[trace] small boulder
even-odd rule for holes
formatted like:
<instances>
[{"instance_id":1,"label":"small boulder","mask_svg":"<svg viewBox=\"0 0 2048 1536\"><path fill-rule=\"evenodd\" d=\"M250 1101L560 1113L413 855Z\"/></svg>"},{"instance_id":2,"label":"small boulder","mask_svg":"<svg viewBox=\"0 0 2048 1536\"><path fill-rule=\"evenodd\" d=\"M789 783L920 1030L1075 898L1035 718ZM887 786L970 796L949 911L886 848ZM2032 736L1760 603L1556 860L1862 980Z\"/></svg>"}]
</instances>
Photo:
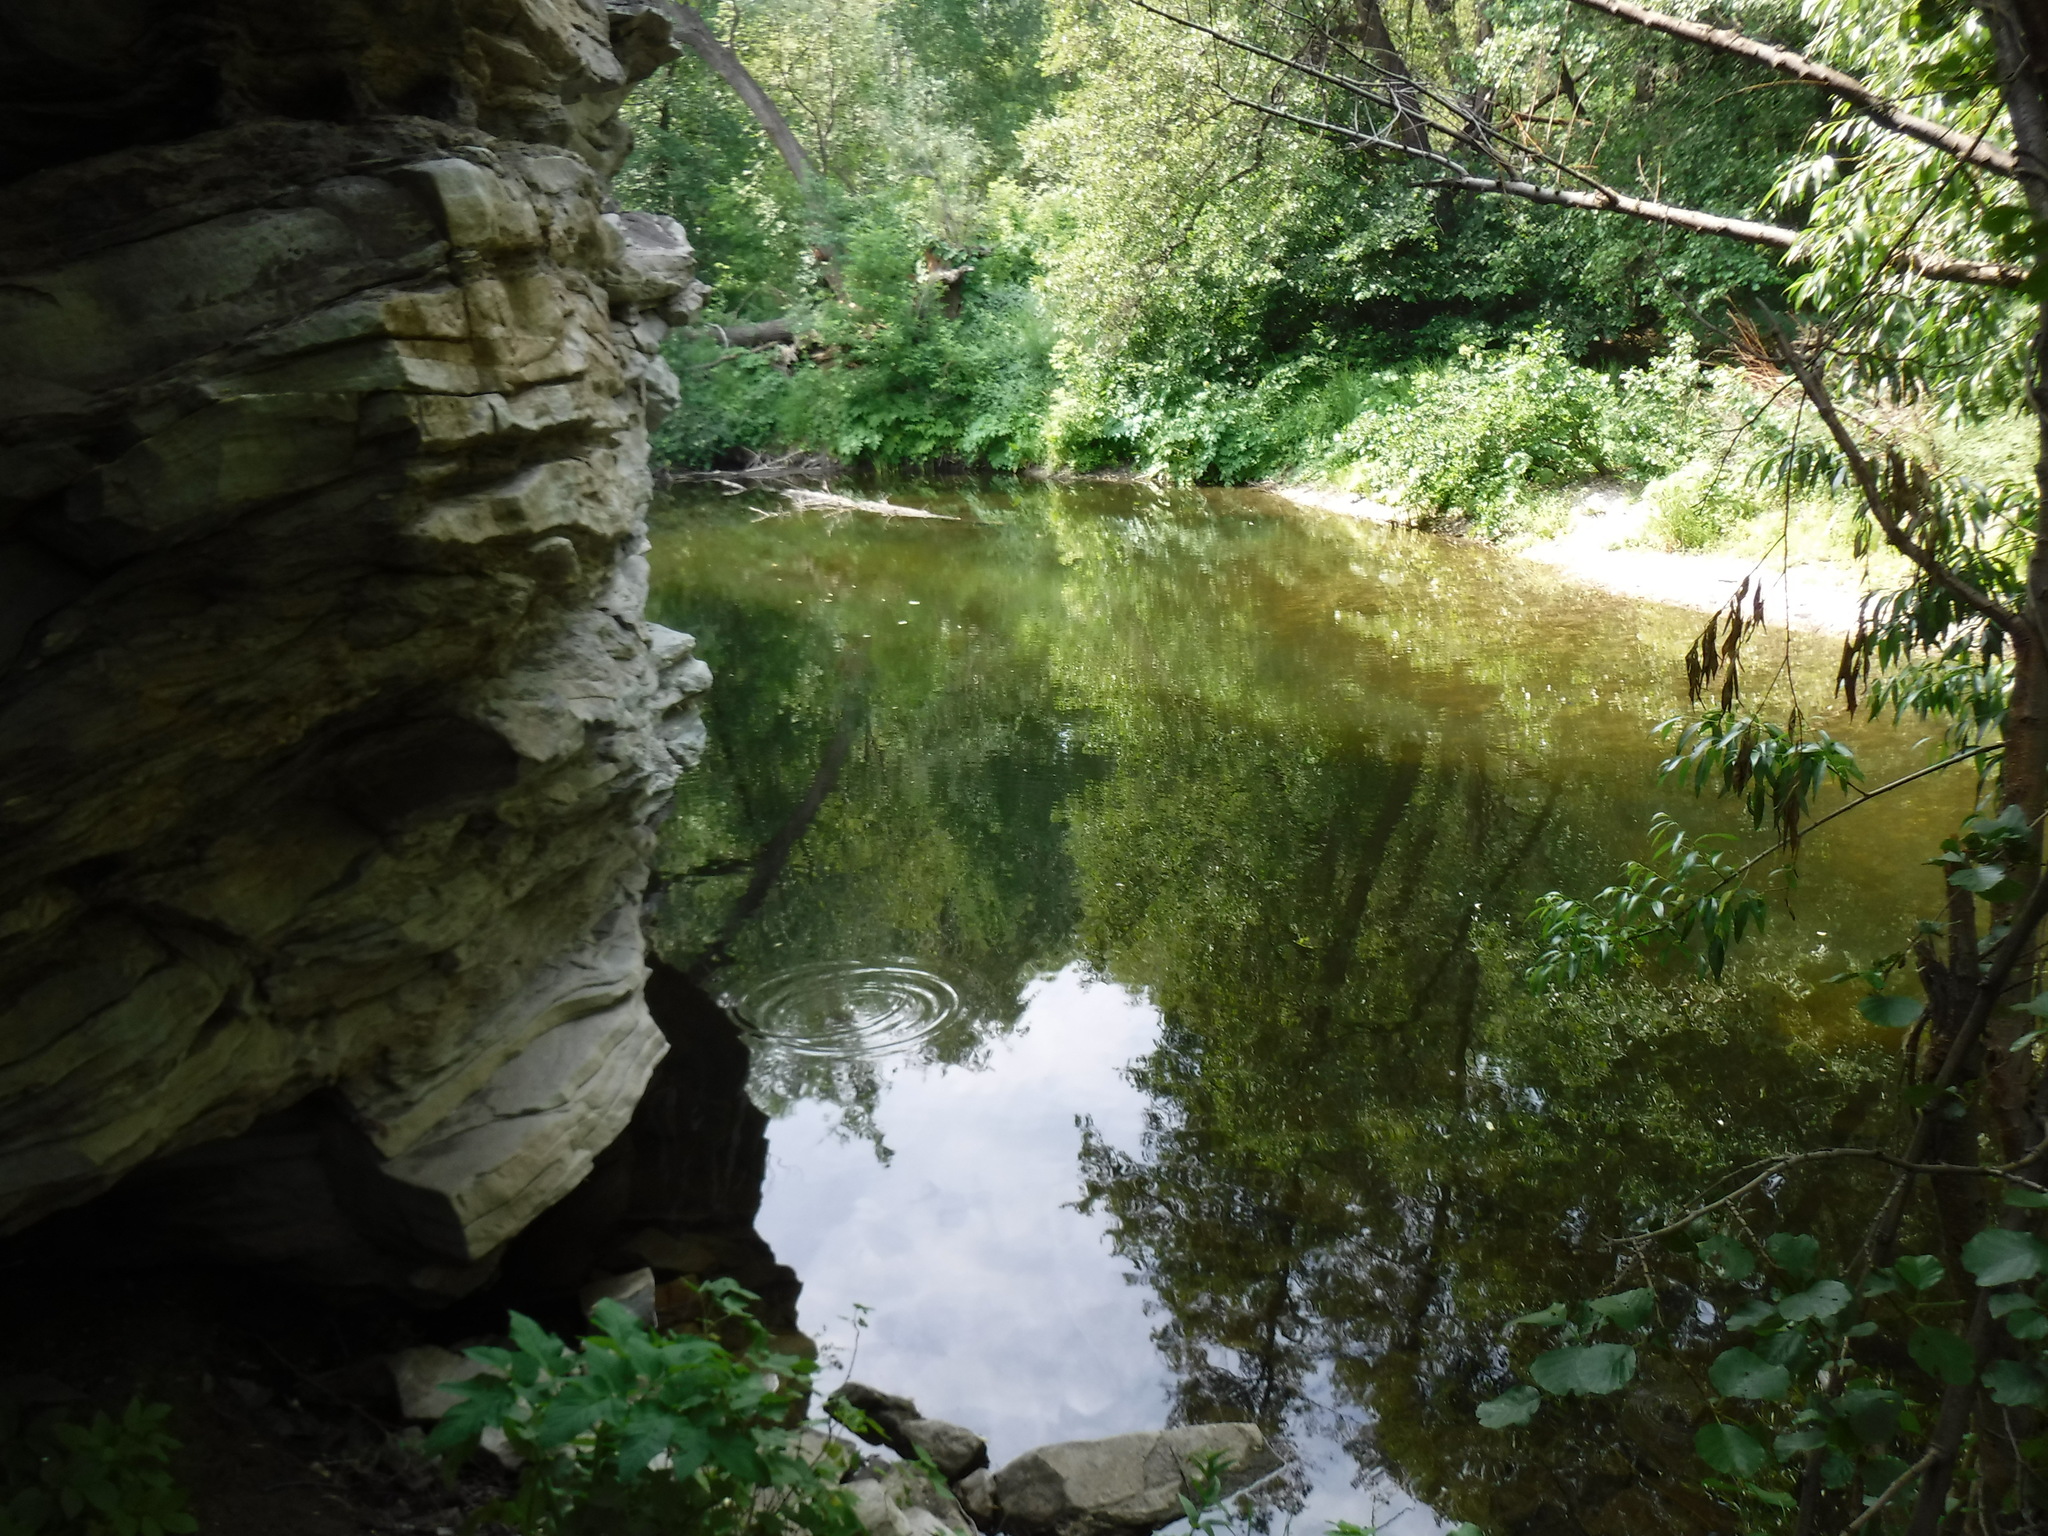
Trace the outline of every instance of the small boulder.
<instances>
[{"instance_id":1,"label":"small boulder","mask_svg":"<svg viewBox=\"0 0 2048 1536\"><path fill-rule=\"evenodd\" d=\"M1022 1455L993 1474L994 1490L1004 1536L1139 1536L1181 1519L1180 1497L1193 1488L1202 1458L1213 1453L1225 1459L1224 1492L1238 1491L1281 1465L1255 1424L1212 1424L1047 1445Z\"/></svg>"},{"instance_id":2,"label":"small boulder","mask_svg":"<svg viewBox=\"0 0 2048 1536\"><path fill-rule=\"evenodd\" d=\"M834 1396L868 1417L877 1427L877 1433L858 1431L871 1444L886 1444L896 1425L905 1419L917 1416L916 1404L910 1399L882 1392L858 1382L847 1381Z\"/></svg>"},{"instance_id":3,"label":"small boulder","mask_svg":"<svg viewBox=\"0 0 2048 1536\"><path fill-rule=\"evenodd\" d=\"M954 1493L963 1510L982 1532L996 1531L998 1512L993 1475L985 1466L971 1472L954 1484Z\"/></svg>"},{"instance_id":4,"label":"small boulder","mask_svg":"<svg viewBox=\"0 0 2048 1536\"><path fill-rule=\"evenodd\" d=\"M972 1431L953 1423L926 1417L904 1419L897 1428L900 1439L910 1447L908 1453L892 1442L892 1449L913 1458L918 1450L926 1453L950 1483L989 1466L989 1456L985 1441Z\"/></svg>"},{"instance_id":5,"label":"small boulder","mask_svg":"<svg viewBox=\"0 0 2048 1536\"><path fill-rule=\"evenodd\" d=\"M624 1274L597 1278L581 1287L578 1294L579 1305L585 1316L590 1317L599 1302L607 1299L617 1301L649 1328L656 1325L656 1283L652 1269L644 1267Z\"/></svg>"},{"instance_id":6,"label":"small boulder","mask_svg":"<svg viewBox=\"0 0 2048 1536\"><path fill-rule=\"evenodd\" d=\"M439 1346L417 1346L386 1357L403 1416L420 1421L438 1421L464 1400L444 1387L490 1372L492 1368Z\"/></svg>"},{"instance_id":7,"label":"small boulder","mask_svg":"<svg viewBox=\"0 0 2048 1536\"><path fill-rule=\"evenodd\" d=\"M976 1527L956 1500L917 1466L871 1459L848 1478L842 1489L851 1500L857 1518L872 1536L973 1536Z\"/></svg>"},{"instance_id":8,"label":"small boulder","mask_svg":"<svg viewBox=\"0 0 2048 1536\"><path fill-rule=\"evenodd\" d=\"M874 1432L860 1432L871 1443L884 1445L909 1461L922 1450L947 1479L954 1482L989 1463L986 1443L980 1436L962 1426L920 1415L913 1400L884 1393L859 1383L849 1381L836 1396L865 1415L875 1426Z\"/></svg>"}]
</instances>

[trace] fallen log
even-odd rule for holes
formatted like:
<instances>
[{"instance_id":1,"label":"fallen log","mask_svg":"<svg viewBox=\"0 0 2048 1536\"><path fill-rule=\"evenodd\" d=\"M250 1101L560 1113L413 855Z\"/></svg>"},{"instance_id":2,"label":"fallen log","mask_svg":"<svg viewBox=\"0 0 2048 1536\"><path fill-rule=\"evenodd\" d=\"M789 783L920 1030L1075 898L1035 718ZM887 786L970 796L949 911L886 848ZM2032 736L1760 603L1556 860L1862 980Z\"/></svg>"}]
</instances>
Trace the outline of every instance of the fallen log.
<instances>
[{"instance_id":1,"label":"fallen log","mask_svg":"<svg viewBox=\"0 0 2048 1536\"><path fill-rule=\"evenodd\" d=\"M764 321L724 324L700 322L702 329L716 336L723 347L738 349L746 349L775 344L794 344L796 331L788 318Z\"/></svg>"},{"instance_id":2,"label":"fallen log","mask_svg":"<svg viewBox=\"0 0 2048 1536\"><path fill-rule=\"evenodd\" d=\"M958 521L957 517L903 506L891 502L853 498L822 491L788 488L779 493L800 510L857 511L890 517Z\"/></svg>"}]
</instances>

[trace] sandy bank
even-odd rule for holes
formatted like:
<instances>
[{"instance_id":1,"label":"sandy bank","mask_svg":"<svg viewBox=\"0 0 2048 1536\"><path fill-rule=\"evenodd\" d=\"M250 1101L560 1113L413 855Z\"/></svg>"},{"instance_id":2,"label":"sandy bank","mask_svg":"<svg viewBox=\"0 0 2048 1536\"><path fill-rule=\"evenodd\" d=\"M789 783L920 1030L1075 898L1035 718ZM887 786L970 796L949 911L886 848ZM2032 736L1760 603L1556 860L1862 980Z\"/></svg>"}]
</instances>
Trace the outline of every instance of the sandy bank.
<instances>
[{"instance_id":1,"label":"sandy bank","mask_svg":"<svg viewBox=\"0 0 2048 1536\"><path fill-rule=\"evenodd\" d=\"M1622 595L1711 613L1725 605L1745 577L1763 580L1767 619L1798 630L1843 634L1853 629L1866 581L1859 567L1839 560L1805 557L1795 548L1793 560L1720 552L1673 551L1649 546L1645 541L1650 508L1626 487L1596 484L1575 494L1561 532L1504 546L1518 556L1553 567L1569 579ZM1283 484L1268 489L1297 505L1337 515L1412 527L1411 517L1399 509L1347 491Z\"/></svg>"}]
</instances>

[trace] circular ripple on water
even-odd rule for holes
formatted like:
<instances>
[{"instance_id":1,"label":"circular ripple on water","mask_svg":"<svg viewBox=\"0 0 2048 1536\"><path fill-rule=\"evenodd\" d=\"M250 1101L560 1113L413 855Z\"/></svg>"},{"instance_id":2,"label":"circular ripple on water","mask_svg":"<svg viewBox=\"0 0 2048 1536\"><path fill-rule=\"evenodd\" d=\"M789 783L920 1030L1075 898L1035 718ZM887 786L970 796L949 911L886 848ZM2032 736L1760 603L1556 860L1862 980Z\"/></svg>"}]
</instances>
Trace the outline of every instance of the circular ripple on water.
<instances>
[{"instance_id":1,"label":"circular ripple on water","mask_svg":"<svg viewBox=\"0 0 2048 1536\"><path fill-rule=\"evenodd\" d=\"M821 1059L880 1058L913 1052L936 1034L959 1013L960 1001L953 987L940 977L905 961L884 963L822 962L799 967L761 981L733 999L732 1007L758 1037L792 1055Z\"/></svg>"}]
</instances>

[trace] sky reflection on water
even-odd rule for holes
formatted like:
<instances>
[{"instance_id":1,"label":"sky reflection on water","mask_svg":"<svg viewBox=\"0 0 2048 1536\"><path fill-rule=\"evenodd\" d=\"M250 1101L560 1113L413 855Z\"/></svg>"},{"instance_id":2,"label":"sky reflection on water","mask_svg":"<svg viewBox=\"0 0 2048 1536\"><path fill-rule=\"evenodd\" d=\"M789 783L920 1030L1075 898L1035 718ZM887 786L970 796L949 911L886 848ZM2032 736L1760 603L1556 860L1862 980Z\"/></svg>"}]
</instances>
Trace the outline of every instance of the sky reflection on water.
<instances>
[{"instance_id":1,"label":"sky reflection on water","mask_svg":"<svg viewBox=\"0 0 2048 1536\"><path fill-rule=\"evenodd\" d=\"M803 1321L842 1354L855 1339L855 1306L870 1308L858 1338L857 1377L915 1398L924 1412L968 1423L988 1438L996 1465L1038 1444L1159 1426L1170 1407L1170 1375L1151 1341L1155 1309L1110 1247L1104 1216L1074 1210L1082 1116L1110 1143L1135 1149L1141 1139L1147 1102L1124 1070L1157 1043L1159 1015L1147 1001L1074 965L1030 985L1018 1025L978 1071L906 1065L888 1071L877 1112L892 1155L883 1166L867 1142L844 1135L834 1110L813 1100L797 1104L773 1125L770 1170L757 1229L804 1279ZM1317 1493L1297 1518L1304 1531L1344 1518L1407 1536L1424 1536L1440 1524L1381 1478L1354 1490L1347 1456L1336 1438L1311 1434L1296 1449L1315 1468Z\"/></svg>"}]
</instances>

